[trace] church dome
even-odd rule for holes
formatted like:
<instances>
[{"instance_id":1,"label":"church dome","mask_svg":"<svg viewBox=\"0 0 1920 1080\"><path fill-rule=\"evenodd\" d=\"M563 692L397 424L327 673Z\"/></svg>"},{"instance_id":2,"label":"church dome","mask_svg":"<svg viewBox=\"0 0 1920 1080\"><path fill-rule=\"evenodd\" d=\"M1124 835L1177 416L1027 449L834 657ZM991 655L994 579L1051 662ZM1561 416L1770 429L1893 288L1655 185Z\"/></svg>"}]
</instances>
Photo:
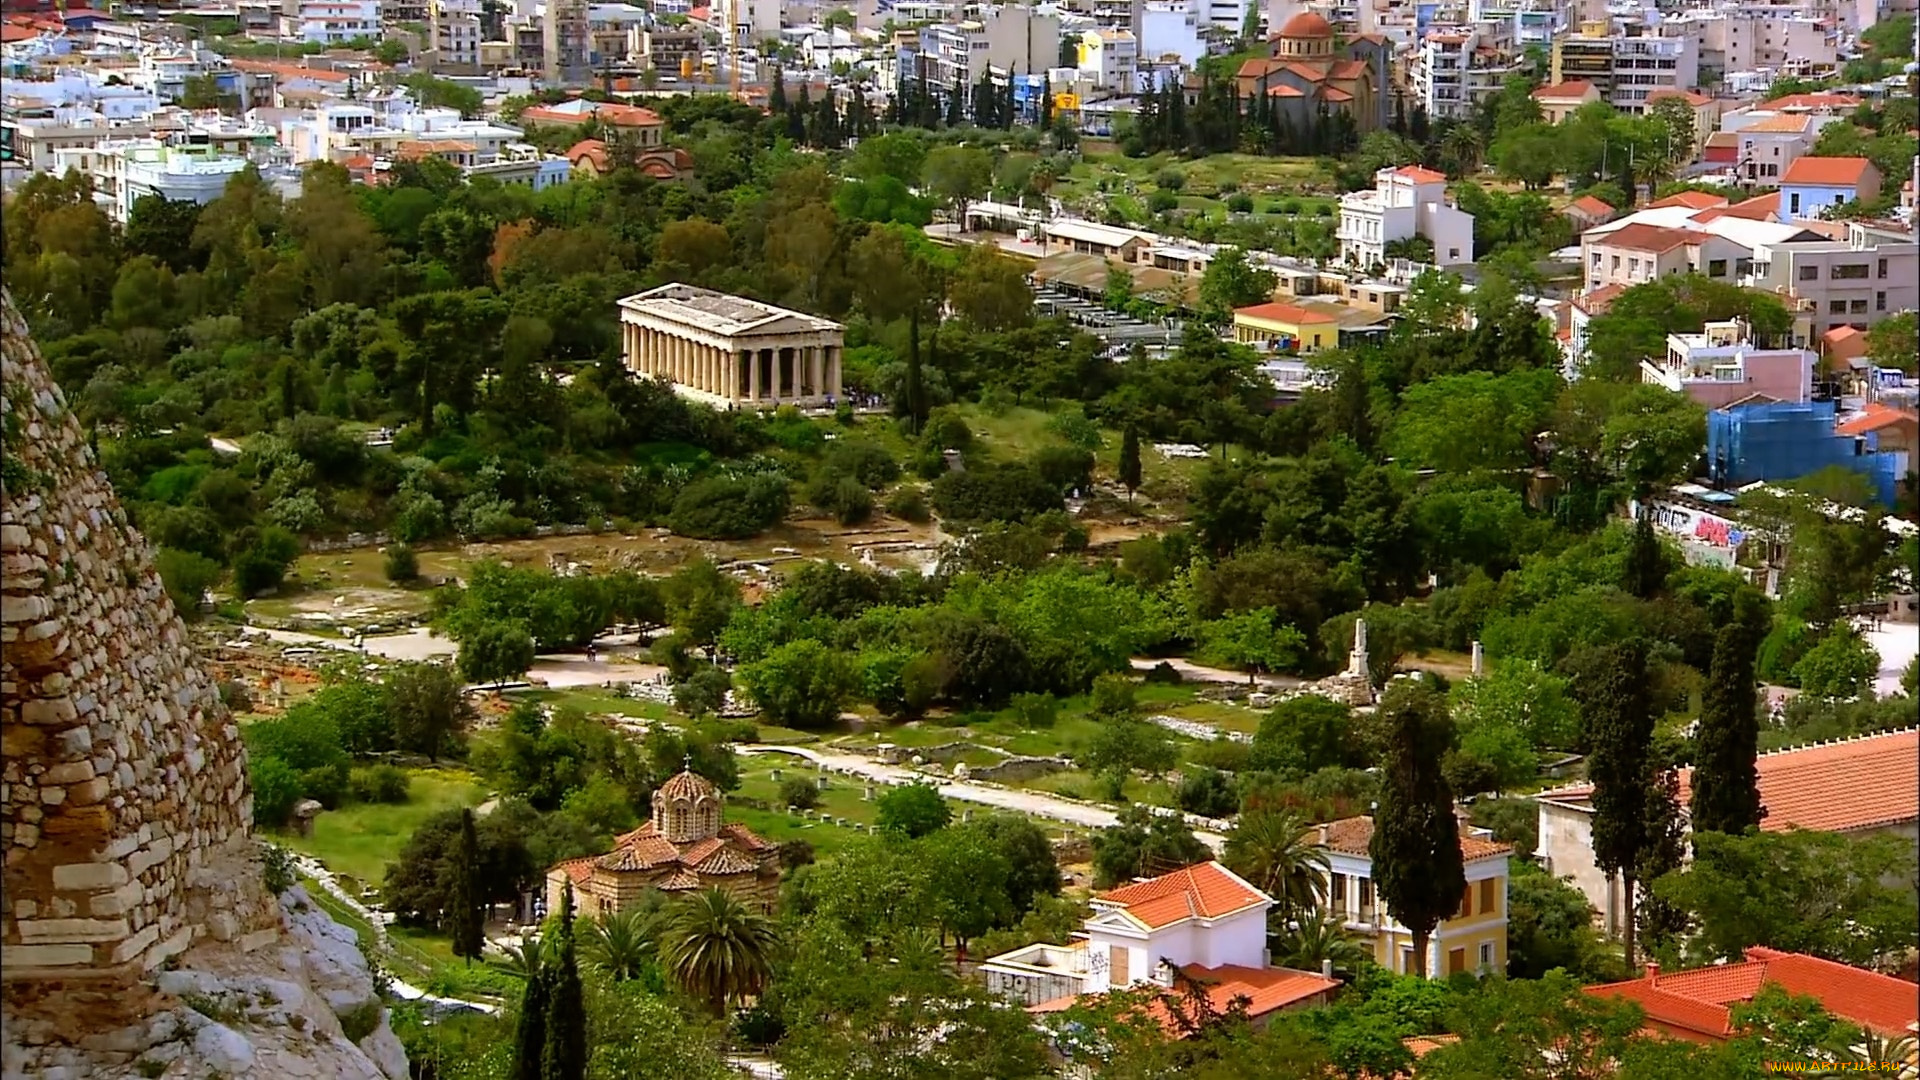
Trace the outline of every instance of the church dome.
<instances>
[{"instance_id":1,"label":"church dome","mask_svg":"<svg viewBox=\"0 0 1920 1080\"><path fill-rule=\"evenodd\" d=\"M711 781L690 770L683 770L663 783L657 793L659 797L672 801L683 799L694 802L717 797L718 789Z\"/></svg>"},{"instance_id":2,"label":"church dome","mask_svg":"<svg viewBox=\"0 0 1920 1080\"><path fill-rule=\"evenodd\" d=\"M654 793L652 799L652 820L656 831L672 844L684 844L708 839L716 836L722 823L722 801L717 787L710 781L687 768L664 783Z\"/></svg>"},{"instance_id":3,"label":"church dome","mask_svg":"<svg viewBox=\"0 0 1920 1080\"><path fill-rule=\"evenodd\" d=\"M1309 10L1295 15L1286 21L1280 29L1277 36L1282 38L1303 39L1331 38L1334 33L1333 26L1322 16Z\"/></svg>"}]
</instances>

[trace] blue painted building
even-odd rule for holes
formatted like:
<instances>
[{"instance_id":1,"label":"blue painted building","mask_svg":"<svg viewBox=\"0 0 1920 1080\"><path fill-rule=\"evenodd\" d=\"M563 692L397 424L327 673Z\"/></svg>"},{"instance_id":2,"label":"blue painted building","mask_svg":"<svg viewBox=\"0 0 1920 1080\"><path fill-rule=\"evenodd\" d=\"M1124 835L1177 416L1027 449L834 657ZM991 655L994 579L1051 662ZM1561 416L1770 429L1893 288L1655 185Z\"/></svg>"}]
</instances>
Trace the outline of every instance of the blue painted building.
<instances>
[{"instance_id":1,"label":"blue painted building","mask_svg":"<svg viewBox=\"0 0 1920 1080\"><path fill-rule=\"evenodd\" d=\"M1832 401L1802 403L1770 402L1733 405L1707 414L1707 459L1709 475L1716 487L1735 487L1759 481L1789 481L1835 466L1851 469L1864 475L1882 504L1892 508L1906 468L1905 454L1878 452L1873 442L1836 433L1836 408Z\"/></svg>"},{"instance_id":2,"label":"blue painted building","mask_svg":"<svg viewBox=\"0 0 1920 1080\"><path fill-rule=\"evenodd\" d=\"M1880 193L1882 176L1869 160L1861 157L1828 157L1804 156L1791 163L1781 177L1779 187L1779 212L1783 219L1816 219L1827 209L1852 201L1872 198Z\"/></svg>"}]
</instances>

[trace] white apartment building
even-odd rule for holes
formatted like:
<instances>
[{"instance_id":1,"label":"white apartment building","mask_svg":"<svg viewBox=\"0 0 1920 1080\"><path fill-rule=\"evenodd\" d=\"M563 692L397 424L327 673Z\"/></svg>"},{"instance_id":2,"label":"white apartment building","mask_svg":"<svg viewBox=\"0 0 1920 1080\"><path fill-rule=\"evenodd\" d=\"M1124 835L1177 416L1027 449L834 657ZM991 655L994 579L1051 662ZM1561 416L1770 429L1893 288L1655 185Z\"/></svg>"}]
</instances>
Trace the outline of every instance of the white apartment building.
<instances>
[{"instance_id":1,"label":"white apartment building","mask_svg":"<svg viewBox=\"0 0 1920 1080\"><path fill-rule=\"evenodd\" d=\"M436 145L446 146L465 164L486 164L499 158L507 144L522 142L522 130L485 121L464 120L453 108L414 109L409 102L391 103L388 109L352 102L340 102L303 112L300 116L281 125L281 143L289 150L295 163L334 161L361 154L382 157L395 155L405 143L420 151Z\"/></svg>"},{"instance_id":2,"label":"white apartment building","mask_svg":"<svg viewBox=\"0 0 1920 1080\"><path fill-rule=\"evenodd\" d=\"M481 13L481 0L432 0L435 59L439 64L467 68L480 67Z\"/></svg>"},{"instance_id":3,"label":"white apartment building","mask_svg":"<svg viewBox=\"0 0 1920 1080\"><path fill-rule=\"evenodd\" d=\"M1817 334L1844 325L1864 329L1914 305L1920 274L1920 244L1912 233L1850 221L1845 240L1806 239L1756 246L1753 257L1753 287L1788 294L1800 301Z\"/></svg>"},{"instance_id":4,"label":"white apartment building","mask_svg":"<svg viewBox=\"0 0 1920 1080\"><path fill-rule=\"evenodd\" d=\"M1080 40L1078 68L1092 78L1100 88L1116 95L1133 94L1137 89L1138 47L1133 32L1116 29L1096 29L1084 33Z\"/></svg>"},{"instance_id":5,"label":"white apartment building","mask_svg":"<svg viewBox=\"0 0 1920 1080\"><path fill-rule=\"evenodd\" d=\"M1505 40L1516 53L1534 45L1549 49L1556 34L1567 28L1569 15L1566 6L1549 0L1468 0L1466 21L1498 40Z\"/></svg>"},{"instance_id":6,"label":"white apartment building","mask_svg":"<svg viewBox=\"0 0 1920 1080\"><path fill-rule=\"evenodd\" d=\"M222 195L229 181L252 163L248 157L217 152L209 143L190 137L178 137L168 142L152 139L106 141L90 147L61 149L55 153L56 169L62 173L72 168L90 177L96 201L113 221L125 224L136 200L152 194L173 201L188 201L203 205Z\"/></svg>"},{"instance_id":7,"label":"white apartment building","mask_svg":"<svg viewBox=\"0 0 1920 1080\"><path fill-rule=\"evenodd\" d=\"M1518 64L1475 30L1461 27L1430 28L1420 42L1409 71L1410 81L1415 95L1432 119L1464 119L1470 117L1481 102L1499 93L1507 76L1518 70Z\"/></svg>"},{"instance_id":8,"label":"white apartment building","mask_svg":"<svg viewBox=\"0 0 1920 1080\"><path fill-rule=\"evenodd\" d=\"M300 0L297 19L297 34L303 42L336 45L362 38L378 39L381 35L381 0Z\"/></svg>"},{"instance_id":9,"label":"white apartment building","mask_svg":"<svg viewBox=\"0 0 1920 1080\"><path fill-rule=\"evenodd\" d=\"M1145 58L1160 59L1170 56L1178 56L1183 67L1190 69L1209 53L1205 34L1213 28L1204 13L1195 9L1204 6L1185 0L1149 3L1142 11L1142 28L1136 33L1140 55Z\"/></svg>"},{"instance_id":10,"label":"white apartment building","mask_svg":"<svg viewBox=\"0 0 1920 1080\"><path fill-rule=\"evenodd\" d=\"M1831 24L1790 7L1741 7L1684 10L1662 20L1658 29L1663 36L1692 38L1698 43L1699 67L1724 73L1765 69L1782 73L1806 73L1834 68L1839 63L1838 36Z\"/></svg>"},{"instance_id":11,"label":"white apartment building","mask_svg":"<svg viewBox=\"0 0 1920 1080\"><path fill-rule=\"evenodd\" d=\"M930 25L920 32L920 45L926 77L932 85L946 89L957 82L970 87L990 70L1002 75L1043 73L1057 65L1060 56L1061 18L1024 5L1011 5L983 13L980 19Z\"/></svg>"},{"instance_id":12,"label":"white apartment building","mask_svg":"<svg viewBox=\"0 0 1920 1080\"><path fill-rule=\"evenodd\" d=\"M1584 23L1578 33L1555 39L1552 52L1552 81L1557 84L1571 80L1592 83L1603 98L1620 111L1636 114L1646 113L1649 96L1660 90L1692 91L1699 82L1699 42L1691 37L1659 37L1637 32L1613 33L1604 19Z\"/></svg>"},{"instance_id":13,"label":"white apartment building","mask_svg":"<svg viewBox=\"0 0 1920 1080\"><path fill-rule=\"evenodd\" d=\"M1341 262L1366 268L1387 262L1386 244L1422 235L1434 244L1434 264L1444 267L1473 262L1473 216L1445 202L1446 175L1416 166L1379 170L1374 191L1352 192L1341 197L1338 233Z\"/></svg>"},{"instance_id":14,"label":"white apartment building","mask_svg":"<svg viewBox=\"0 0 1920 1080\"><path fill-rule=\"evenodd\" d=\"M1689 396L1711 411L1758 393L1786 402L1804 403L1811 399L1812 377L1817 355L1809 349L1782 346L1782 342L1755 342L1750 326L1742 319L1707 322L1701 332L1668 334L1666 356L1641 360L1642 381Z\"/></svg>"}]
</instances>

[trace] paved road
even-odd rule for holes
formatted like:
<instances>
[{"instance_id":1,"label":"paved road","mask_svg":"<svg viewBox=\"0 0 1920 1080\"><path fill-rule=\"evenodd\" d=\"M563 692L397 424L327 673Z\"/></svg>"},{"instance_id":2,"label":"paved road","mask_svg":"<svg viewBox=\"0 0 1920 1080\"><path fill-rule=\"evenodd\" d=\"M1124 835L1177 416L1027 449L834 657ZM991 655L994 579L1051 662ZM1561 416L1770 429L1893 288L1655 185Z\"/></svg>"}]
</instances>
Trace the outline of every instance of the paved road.
<instances>
[{"instance_id":1,"label":"paved road","mask_svg":"<svg viewBox=\"0 0 1920 1080\"><path fill-rule=\"evenodd\" d=\"M882 784L899 785L922 781L932 781L940 793L947 798L994 807L1089 828L1107 828L1118 823L1118 814L1110 809L1066 800L1043 792L989 786L963 781L942 780L904 767L886 764L865 756L821 751L809 747L757 744L736 745L739 753L778 753L802 758L830 771L859 776ZM1197 837L1218 853L1225 843L1225 836L1212 830L1212 821L1185 814Z\"/></svg>"},{"instance_id":2,"label":"paved road","mask_svg":"<svg viewBox=\"0 0 1920 1080\"><path fill-rule=\"evenodd\" d=\"M1875 630L1866 620L1856 620L1856 624L1869 644L1878 652L1882 663L1874 681L1875 695L1883 698L1902 694L1901 679L1906 668L1920 650L1920 627L1910 623L1881 622L1881 629Z\"/></svg>"},{"instance_id":3,"label":"paved road","mask_svg":"<svg viewBox=\"0 0 1920 1080\"><path fill-rule=\"evenodd\" d=\"M553 688L560 689L608 685L619 682L645 682L660 676L666 668L654 664L621 662L639 656L638 647L630 645L610 645L602 647L598 659L590 661L580 654L542 654L527 674ZM397 633L369 636L362 639L364 653L397 661L420 661L452 658L458 652L454 641L436 635L428 628L423 627ZM249 626L244 632L290 646L355 651L352 640L288 630Z\"/></svg>"},{"instance_id":4,"label":"paved road","mask_svg":"<svg viewBox=\"0 0 1920 1080\"><path fill-rule=\"evenodd\" d=\"M1180 658L1157 659L1136 657L1131 660L1132 670L1139 672L1148 672L1162 663L1168 664L1188 681L1219 683L1231 683L1244 686L1248 684L1247 673L1205 666ZM1262 691L1288 690L1307 685L1305 680L1280 675L1260 675L1255 678L1255 687Z\"/></svg>"}]
</instances>

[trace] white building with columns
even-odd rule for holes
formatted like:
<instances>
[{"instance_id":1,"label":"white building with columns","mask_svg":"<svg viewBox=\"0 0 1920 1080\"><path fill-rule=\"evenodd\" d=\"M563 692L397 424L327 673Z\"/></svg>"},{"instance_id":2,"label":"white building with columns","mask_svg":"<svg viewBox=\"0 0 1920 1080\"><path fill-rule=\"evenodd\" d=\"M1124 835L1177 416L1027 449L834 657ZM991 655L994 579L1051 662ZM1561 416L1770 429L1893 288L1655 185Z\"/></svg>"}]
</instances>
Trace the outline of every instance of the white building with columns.
<instances>
[{"instance_id":1,"label":"white building with columns","mask_svg":"<svg viewBox=\"0 0 1920 1080\"><path fill-rule=\"evenodd\" d=\"M836 322L691 285L671 284L619 300L624 360L629 370L642 377L667 378L681 395L719 406L771 408L781 405L815 406L832 404L841 394L844 327Z\"/></svg>"}]
</instances>

